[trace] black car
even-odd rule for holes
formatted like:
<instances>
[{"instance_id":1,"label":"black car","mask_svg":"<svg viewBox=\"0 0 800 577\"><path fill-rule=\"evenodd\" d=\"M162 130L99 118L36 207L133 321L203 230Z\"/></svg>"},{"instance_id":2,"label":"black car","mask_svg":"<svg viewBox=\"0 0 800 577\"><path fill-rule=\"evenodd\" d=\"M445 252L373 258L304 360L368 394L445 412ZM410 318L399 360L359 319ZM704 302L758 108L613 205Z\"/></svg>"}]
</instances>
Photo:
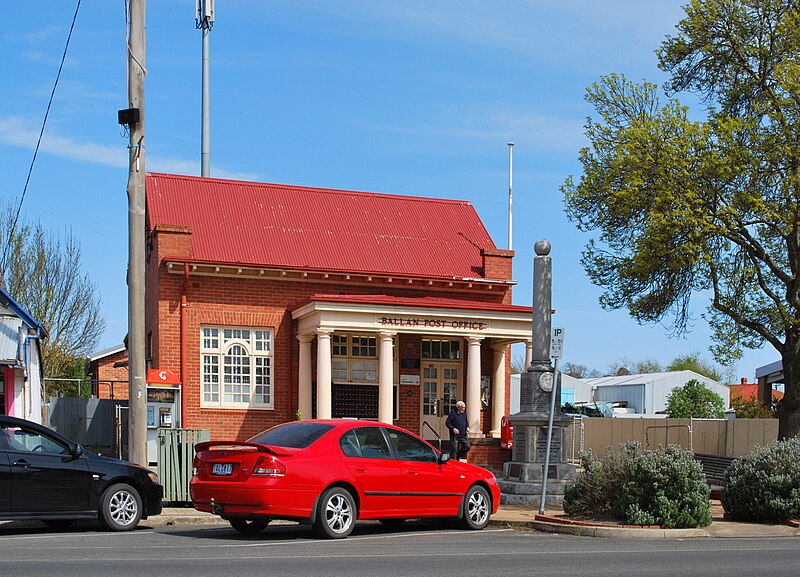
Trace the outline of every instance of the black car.
<instances>
[{"instance_id":1,"label":"black car","mask_svg":"<svg viewBox=\"0 0 800 577\"><path fill-rule=\"evenodd\" d=\"M161 513L163 490L155 473L132 463L95 454L46 427L26 420L0 415L0 520L40 520L52 527L67 527L79 519L98 519L105 528L116 531L134 530L140 520Z\"/></svg>"}]
</instances>

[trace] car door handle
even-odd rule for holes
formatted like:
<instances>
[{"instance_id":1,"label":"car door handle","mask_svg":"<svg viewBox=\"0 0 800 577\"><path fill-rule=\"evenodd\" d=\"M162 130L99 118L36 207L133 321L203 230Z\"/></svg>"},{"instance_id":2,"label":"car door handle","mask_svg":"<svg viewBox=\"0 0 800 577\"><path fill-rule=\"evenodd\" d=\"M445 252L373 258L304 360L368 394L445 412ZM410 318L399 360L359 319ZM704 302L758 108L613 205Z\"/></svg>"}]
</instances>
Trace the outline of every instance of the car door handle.
<instances>
[{"instance_id":1,"label":"car door handle","mask_svg":"<svg viewBox=\"0 0 800 577\"><path fill-rule=\"evenodd\" d=\"M367 470L366 468L358 467L357 466L356 471L362 473L367 472Z\"/></svg>"},{"instance_id":2,"label":"car door handle","mask_svg":"<svg viewBox=\"0 0 800 577\"><path fill-rule=\"evenodd\" d=\"M22 459L21 459L12 463L13 467L14 466L25 468L26 468L30 465L26 460Z\"/></svg>"},{"instance_id":3,"label":"car door handle","mask_svg":"<svg viewBox=\"0 0 800 577\"><path fill-rule=\"evenodd\" d=\"M410 470L406 472L409 474L412 475L416 475L419 473L416 471Z\"/></svg>"}]
</instances>

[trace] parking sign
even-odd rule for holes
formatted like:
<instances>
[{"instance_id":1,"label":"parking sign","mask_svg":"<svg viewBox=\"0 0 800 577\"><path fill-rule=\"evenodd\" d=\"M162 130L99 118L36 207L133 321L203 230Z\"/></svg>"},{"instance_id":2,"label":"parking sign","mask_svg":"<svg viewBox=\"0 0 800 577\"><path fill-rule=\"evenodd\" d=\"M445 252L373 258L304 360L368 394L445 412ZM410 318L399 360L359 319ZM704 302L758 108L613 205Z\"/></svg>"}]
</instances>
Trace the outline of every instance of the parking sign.
<instances>
[{"instance_id":1,"label":"parking sign","mask_svg":"<svg viewBox=\"0 0 800 577\"><path fill-rule=\"evenodd\" d=\"M562 356L565 330L561 327L555 327L551 329L551 338L549 354L550 358L560 359Z\"/></svg>"}]
</instances>

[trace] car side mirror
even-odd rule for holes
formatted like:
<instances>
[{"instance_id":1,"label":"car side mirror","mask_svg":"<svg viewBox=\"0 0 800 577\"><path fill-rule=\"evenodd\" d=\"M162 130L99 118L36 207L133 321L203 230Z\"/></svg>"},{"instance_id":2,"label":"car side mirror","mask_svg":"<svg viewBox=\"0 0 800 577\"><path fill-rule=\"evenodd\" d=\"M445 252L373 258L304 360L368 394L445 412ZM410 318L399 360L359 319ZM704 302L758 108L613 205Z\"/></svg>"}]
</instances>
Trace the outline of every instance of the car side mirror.
<instances>
[{"instance_id":1,"label":"car side mirror","mask_svg":"<svg viewBox=\"0 0 800 577\"><path fill-rule=\"evenodd\" d=\"M84 449L82 445L78 444L77 444L72 448L71 452L71 456L72 456L74 460L80 457L84 454Z\"/></svg>"},{"instance_id":2,"label":"car side mirror","mask_svg":"<svg viewBox=\"0 0 800 577\"><path fill-rule=\"evenodd\" d=\"M440 464L445 464L449 461L450 457L448 453L444 452L446 453L440 453L437 461L439 465Z\"/></svg>"}]
</instances>

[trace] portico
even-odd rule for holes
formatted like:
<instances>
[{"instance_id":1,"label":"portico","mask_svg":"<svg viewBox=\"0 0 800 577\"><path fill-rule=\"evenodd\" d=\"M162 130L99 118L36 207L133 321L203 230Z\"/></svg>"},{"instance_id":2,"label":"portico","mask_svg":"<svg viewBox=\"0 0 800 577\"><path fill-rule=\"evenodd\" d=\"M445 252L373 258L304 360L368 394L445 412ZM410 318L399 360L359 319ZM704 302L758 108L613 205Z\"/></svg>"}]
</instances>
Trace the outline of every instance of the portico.
<instances>
[{"instance_id":1,"label":"portico","mask_svg":"<svg viewBox=\"0 0 800 577\"><path fill-rule=\"evenodd\" d=\"M324 418L365 415L361 414L347 415L347 402L335 399L334 386L340 384L353 394L356 387L377 387L377 420L389 423L397 420L398 406L402 401L405 410L412 410L411 398L418 402L420 428L425 427L426 416L443 415L458 399L466 401L472 437L499 437L501 417L507 413L507 382L508 348L513 342L530 342L530 307L438 298L415 298L380 295L331 295L319 294L292 310L292 317L297 323L297 339L300 343L298 370L298 410L302 418ZM316 387L314 387L312 345L316 341ZM490 358L485 367L481 359ZM398 352L401 340L404 348ZM399 389L403 385L402 400Z\"/></svg>"}]
</instances>

